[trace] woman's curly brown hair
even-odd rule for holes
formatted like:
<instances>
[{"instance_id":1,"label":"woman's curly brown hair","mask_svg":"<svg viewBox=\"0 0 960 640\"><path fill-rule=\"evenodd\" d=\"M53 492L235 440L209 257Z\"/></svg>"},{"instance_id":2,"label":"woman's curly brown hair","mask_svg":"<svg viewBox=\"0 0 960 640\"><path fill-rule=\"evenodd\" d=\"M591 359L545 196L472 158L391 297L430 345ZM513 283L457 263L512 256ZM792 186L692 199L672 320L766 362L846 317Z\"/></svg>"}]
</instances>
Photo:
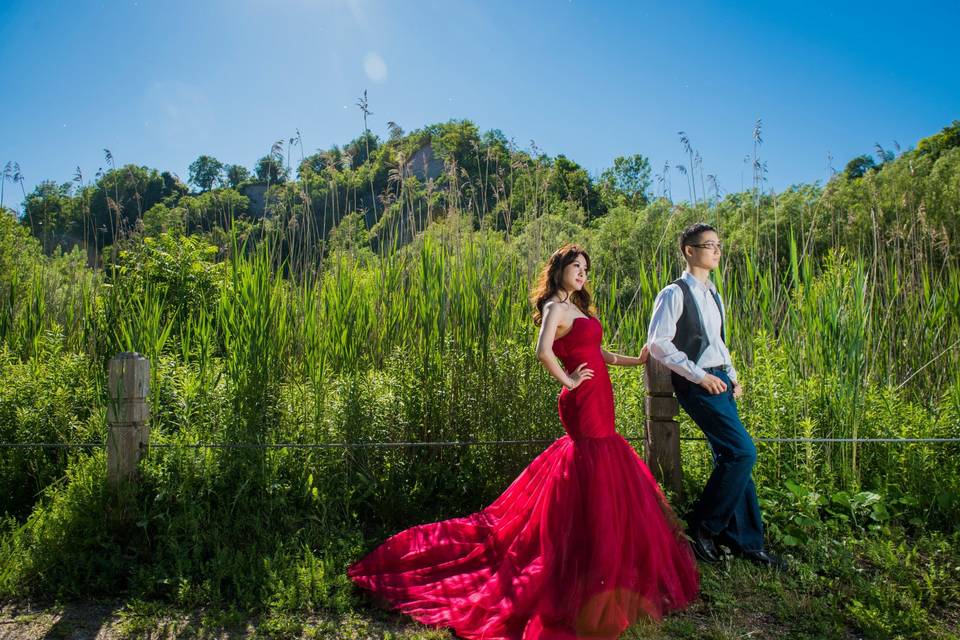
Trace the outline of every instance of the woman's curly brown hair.
<instances>
[{"instance_id":1,"label":"woman's curly brown hair","mask_svg":"<svg viewBox=\"0 0 960 640\"><path fill-rule=\"evenodd\" d=\"M534 308L533 319L536 326L540 326L542 319L543 307L548 299L562 290L562 273L565 267L574 262L581 254L586 262L588 272L591 265L590 257L581 246L571 243L560 248L551 255L539 276L530 296L530 300ZM595 312L589 291L585 287L570 296L570 300L587 316L594 316Z\"/></svg>"}]
</instances>

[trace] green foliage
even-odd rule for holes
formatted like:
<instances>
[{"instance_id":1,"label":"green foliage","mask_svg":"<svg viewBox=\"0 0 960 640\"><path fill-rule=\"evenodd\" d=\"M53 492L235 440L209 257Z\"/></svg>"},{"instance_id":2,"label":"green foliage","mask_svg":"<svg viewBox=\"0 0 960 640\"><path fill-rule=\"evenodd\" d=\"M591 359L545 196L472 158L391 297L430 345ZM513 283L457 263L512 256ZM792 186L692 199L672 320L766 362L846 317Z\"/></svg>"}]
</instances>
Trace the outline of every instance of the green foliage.
<instances>
[{"instance_id":1,"label":"green foliage","mask_svg":"<svg viewBox=\"0 0 960 640\"><path fill-rule=\"evenodd\" d=\"M74 210L76 203L71 196L72 185L68 183L59 185L51 181L43 181L26 198L23 222L29 225L32 234L42 240L44 251L50 253L56 245L68 248L80 241L82 230L79 225L80 218Z\"/></svg>"},{"instance_id":2,"label":"green foliage","mask_svg":"<svg viewBox=\"0 0 960 640\"><path fill-rule=\"evenodd\" d=\"M158 236L165 233L175 235L182 235L186 229L186 224L184 218L185 211L179 207L171 208L162 203L158 203L145 212L143 219L143 230L145 235L150 236Z\"/></svg>"},{"instance_id":3,"label":"green foliage","mask_svg":"<svg viewBox=\"0 0 960 640\"><path fill-rule=\"evenodd\" d=\"M479 139L479 130L475 124L468 120L451 120L446 123L442 123L428 126L426 130L439 156L449 161L467 157L473 149L475 144Z\"/></svg>"},{"instance_id":4,"label":"green foliage","mask_svg":"<svg viewBox=\"0 0 960 640\"><path fill-rule=\"evenodd\" d=\"M332 159L328 152L319 152L305 157L298 165L297 169L298 179L305 180L312 176L320 174L328 167Z\"/></svg>"},{"instance_id":5,"label":"green foliage","mask_svg":"<svg viewBox=\"0 0 960 640\"><path fill-rule=\"evenodd\" d=\"M36 264L40 263L40 246L38 241L30 237L29 231L18 225L15 218L7 212L3 212L0 216L0 274L3 274L3 281L7 283L23 280L31 274ZM3 298L7 298L10 293L4 292Z\"/></svg>"},{"instance_id":6,"label":"green foliage","mask_svg":"<svg viewBox=\"0 0 960 640\"><path fill-rule=\"evenodd\" d=\"M214 157L205 155L200 155L189 167L189 182L195 185L202 191L209 191L216 184L222 181L225 169L225 165Z\"/></svg>"},{"instance_id":7,"label":"green foliage","mask_svg":"<svg viewBox=\"0 0 960 640\"><path fill-rule=\"evenodd\" d=\"M866 173L876 168L876 164L871 156L865 154L852 159L848 162L844 169L845 176L849 179L855 179L863 177Z\"/></svg>"},{"instance_id":8,"label":"green foliage","mask_svg":"<svg viewBox=\"0 0 960 640\"><path fill-rule=\"evenodd\" d=\"M638 209L648 204L649 200L648 192L652 183L651 178L651 169L649 161L646 157L640 154L634 154L630 156L620 156L614 159L613 166L603 171L600 176L599 185L603 201L607 207L624 206L634 209Z\"/></svg>"},{"instance_id":9,"label":"green foliage","mask_svg":"<svg viewBox=\"0 0 960 640\"><path fill-rule=\"evenodd\" d=\"M168 180L157 171L131 164L116 169L112 169L101 175L95 185L84 189L87 200L88 220L83 223L86 229L86 241L98 247L104 247L136 229L143 213L165 198L178 192L176 183Z\"/></svg>"},{"instance_id":10,"label":"green foliage","mask_svg":"<svg viewBox=\"0 0 960 640\"><path fill-rule=\"evenodd\" d=\"M224 173L229 187L233 189L237 189L250 179L251 175L248 169L242 165L234 164L224 165Z\"/></svg>"},{"instance_id":11,"label":"green foliage","mask_svg":"<svg viewBox=\"0 0 960 640\"><path fill-rule=\"evenodd\" d=\"M452 120L402 134L397 126L385 142L369 131L341 147L335 146L302 159L298 168L299 182L288 182L289 151L280 141L257 165L256 179L272 188L265 208L268 219L258 221L249 237L283 236L289 245L279 250L297 272L325 256L324 240L347 214L361 212L377 253L411 242L429 223L455 212L468 216L475 229L496 229L509 234L546 213L561 215L572 206L581 209L588 220L597 220L618 205L640 211L650 202L650 162L639 153L620 157L595 180L576 163L562 155L550 158L531 143L530 150L520 150L498 130L481 132L473 122ZM755 257L774 258L783 266L787 260L786 238L792 230L803 252L819 256L827 246L844 246L854 254L869 242L875 247L928 241L925 251L938 256L951 255L951 243L960 230L954 212L956 160L940 164L955 148L956 123L897 158L877 144L877 162L869 154L856 158L824 188L800 184L776 195L757 189L720 198L719 186L713 181L714 196L679 205L685 214L721 225L735 253L752 251ZM142 222L150 234L176 230L182 208L187 233L205 232L220 236L247 207L192 202L185 186L170 174L129 165L100 174L95 185L79 183L71 196L68 185L44 184L33 194L25 218L47 252L81 243L95 262L116 239L137 231L145 213L158 203L165 205ZM218 161L205 156L194 163L197 177L203 174L201 189L213 187ZM233 189L249 183L249 172L241 165L224 166ZM671 195L669 166L657 178L660 194ZM691 168L698 160L694 149L689 148ZM685 168L693 190L698 178ZM648 234L656 235L664 229L651 227Z\"/></svg>"},{"instance_id":12,"label":"green foliage","mask_svg":"<svg viewBox=\"0 0 960 640\"><path fill-rule=\"evenodd\" d=\"M556 386L533 355L528 289L547 255L568 241L582 242L594 258L591 284L609 348L634 353L643 345L653 297L680 270L676 234L695 219L713 222L722 230L726 257L715 278L728 304L729 341L746 389L740 413L758 437L960 437L960 317L960 269L954 256L960 149L905 155L857 178L839 174L825 186L799 185L779 194L745 192L693 205L648 198L649 169L642 155L630 156L595 182L573 160L515 149L501 132L481 132L470 121L452 121L382 141L366 136L303 160L298 181L279 183L283 149L271 154L264 216L249 217L249 200L230 188L191 195L171 176L132 166L114 170L73 192L50 183L38 191L33 216L65 229L78 221L87 251L59 254L52 241L37 242L10 216L0 221L0 439L69 443L103 438L104 364L120 349L138 350L152 360L152 449L141 465L142 483L123 505L104 492L101 453L0 449L5 522L0 529L0 594L127 593L191 606L210 603L285 611L317 607L347 610L355 605L343 567L387 534L417 522L461 514L490 502L543 445L504 447L309 449L194 449L189 443L350 443L551 439L562 433L555 414ZM815 443L761 444L756 473L772 542L799 557L822 561L825 577L801 576L819 603L833 603L837 616L812 616L804 631L815 638L849 626L871 635L911 635L952 603L945 591L904 589L906 596L861 580L854 565L861 556L900 583L956 577L917 560L901 574L887 566L900 547L879 548L900 534L933 540L932 555L960 513L957 448L951 444ZM636 370L613 370L618 426L628 436L642 435L644 389ZM693 496L711 469L703 443L683 441L684 471ZM118 225L107 270L90 269L107 241L99 196ZM812 611L809 601L776 609L784 618ZM877 542L876 548L843 549L846 537ZM855 585L832 600L830 579ZM710 586L719 607L730 594ZM683 436L700 434L684 417Z\"/></svg>"},{"instance_id":13,"label":"green foliage","mask_svg":"<svg viewBox=\"0 0 960 640\"><path fill-rule=\"evenodd\" d=\"M561 154L557 156L551 164L546 180L547 199L552 203L548 210L555 213L568 208L570 204L576 204L585 212L599 212L599 197L590 178L585 169Z\"/></svg>"},{"instance_id":14,"label":"green foliage","mask_svg":"<svg viewBox=\"0 0 960 640\"><path fill-rule=\"evenodd\" d=\"M243 218L247 215L250 202L248 198L235 190L227 188L213 190L194 196L188 196L180 199L178 208L182 211L187 233L204 233L216 230L229 230L235 222Z\"/></svg>"},{"instance_id":15,"label":"green foliage","mask_svg":"<svg viewBox=\"0 0 960 640\"><path fill-rule=\"evenodd\" d=\"M215 262L217 249L200 238L162 233L156 237L145 237L142 242L133 243L119 253L117 268L110 274L114 285L122 288L122 294L128 298L143 298L148 292L159 294L163 305L182 310L181 317L198 308L214 309L225 274L225 264Z\"/></svg>"},{"instance_id":16,"label":"green foliage","mask_svg":"<svg viewBox=\"0 0 960 640\"><path fill-rule=\"evenodd\" d=\"M372 258L372 253L369 249L369 235L361 214L354 212L345 216L330 234L329 239L329 251L355 255L367 254Z\"/></svg>"},{"instance_id":17,"label":"green foliage","mask_svg":"<svg viewBox=\"0 0 960 640\"><path fill-rule=\"evenodd\" d=\"M371 158L372 154L377 150L380 145L380 141L378 137L371 132L367 131L348 143L343 150L351 159L351 168L356 169L367 163Z\"/></svg>"},{"instance_id":18,"label":"green foliage","mask_svg":"<svg viewBox=\"0 0 960 640\"><path fill-rule=\"evenodd\" d=\"M72 594L78 584L88 593L118 592L123 589L129 561L135 562L143 547L135 543L126 550L134 556L125 556L121 553L131 534L137 538L137 532L124 526L125 508L111 497L106 484L106 462L102 452L80 457L68 470L65 482L48 486L43 500L31 513L26 522L4 537L0 551L1 556L0 593L11 595L41 591L53 596Z\"/></svg>"},{"instance_id":19,"label":"green foliage","mask_svg":"<svg viewBox=\"0 0 960 640\"><path fill-rule=\"evenodd\" d=\"M21 362L6 348L0 350L0 434L0 443L98 443L103 441L102 418L96 377L89 376L89 363L81 354L60 354L54 344L30 362ZM60 481L70 461L77 459L77 453L71 449L35 448L0 448L0 514L22 518L30 513L37 497L49 486Z\"/></svg>"},{"instance_id":20,"label":"green foliage","mask_svg":"<svg viewBox=\"0 0 960 640\"><path fill-rule=\"evenodd\" d=\"M528 271L532 276L535 271L551 253L568 242L582 242L586 244L588 233L581 225L583 218L582 210L575 208L569 208L559 213L543 215L524 224L515 237L515 245L520 254L526 257Z\"/></svg>"},{"instance_id":21,"label":"green foliage","mask_svg":"<svg viewBox=\"0 0 960 640\"><path fill-rule=\"evenodd\" d=\"M917 145L917 154L930 156L934 161L946 151L960 147L960 120L955 120L949 125L936 134L920 140Z\"/></svg>"},{"instance_id":22,"label":"green foliage","mask_svg":"<svg viewBox=\"0 0 960 640\"><path fill-rule=\"evenodd\" d=\"M360 450L273 450L261 457L257 473L247 458L239 465L233 452L161 447L219 437L217 415L229 422L248 417L250 390L236 385L198 393L196 368L182 368L162 374L165 402L180 408L174 413L161 412L154 421L152 441L157 446L141 465L143 477L136 493L117 504L105 487L103 454L76 457L66 482L49 486L42 504L2 542L0 594L42 592L67 597L124 591L170 599L182 605L235 603L253 609L268 606L286 610L320 607L343 609L355 603L343 569L362 550L361 530L378 537L415 518L451 516L465 505L473 509L492 499L533 454L535 448L390 449ZM518 424L543 425L554 410L551 384L525 345L509 345L498 351L485 363L461 355L446 361L422 361L418 354L398 352L379 372L349 373L326 380L321 397L312 386L286 386L272 420L258 422L262 440L321 442L441 439L490 440ZM503 403L494 380L518 390ZM529 437L555 437L558 428L530 430ZM57 558L72 564L67 572L50 570ZM104 518L93 537L85 533L92 523ZM94 581L79 577L86 571L98 572Z\"/></svg>"},{"instance_id":23,"label":"green foliage","mask_svg":"<svg viewBox=\"0 0 960 640\"><path fill-rule=\"evenodd\" d=\"M263 157L258 160L255 167L255 174L258 181L267 184L281 184L286 182L288 176L286 168L283 164L283 158L272 154Z\"/></svg>"}]
</instances>

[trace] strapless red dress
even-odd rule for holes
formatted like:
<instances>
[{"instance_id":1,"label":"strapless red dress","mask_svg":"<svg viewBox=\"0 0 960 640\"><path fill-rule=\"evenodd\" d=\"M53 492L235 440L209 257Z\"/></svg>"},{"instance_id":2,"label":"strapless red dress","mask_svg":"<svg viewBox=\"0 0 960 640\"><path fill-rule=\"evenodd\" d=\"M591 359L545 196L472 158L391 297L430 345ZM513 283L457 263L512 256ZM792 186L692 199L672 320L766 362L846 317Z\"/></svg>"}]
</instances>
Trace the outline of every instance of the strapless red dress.
<instances>
[{"instance_id":1,"label":"strapless red dress","mask_svg":"<svg viewBox=\"0 0 960 640\"><path fill-rule=\"evenodd\" d=\"M665 612L686 606L698 595L698 575L693 555L663 494L649 470L630 445L615 430L612 384L600 350L602 329L596 318L577 318L569 332L554 342L554 351L569 372L585 361L595 375L572 391L564 388L559 397L559 414L566 433L537 457L491 505L469 516L416 526L398 533L347 570L353 582L382 598L392 607L427 625L450 627L461 638L491 640L534 640L615 638L639 617L660 618Z\"/></svg>"}]
</instances>

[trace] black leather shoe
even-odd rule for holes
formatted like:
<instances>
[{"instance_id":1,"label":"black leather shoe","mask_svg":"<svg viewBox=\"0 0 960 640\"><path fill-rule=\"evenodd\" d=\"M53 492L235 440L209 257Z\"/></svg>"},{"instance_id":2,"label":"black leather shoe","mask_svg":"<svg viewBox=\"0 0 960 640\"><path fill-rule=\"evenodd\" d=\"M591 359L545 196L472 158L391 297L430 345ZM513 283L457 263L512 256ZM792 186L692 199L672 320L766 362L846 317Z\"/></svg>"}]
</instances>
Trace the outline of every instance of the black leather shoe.
<instances>
[{"instance_id":1,"label":"black leather shoe","mask_svg":"<svg viewBox=\"0 0 960 640\"><path fill-rule=\"evenodd\" d=\"M701 527L694 527L689 533L692 548L695 555L699 560L709 563L717 563L719 560L718 552L711 535Z\"/></svg>"},{"instance_id":2,"label":"black leather shoe","mask_svg":"<svg viewBox=\"0 0 960 640\"><path fill-rule=\"evenodd\" d=\"M731 555L738 555L740 548L738 544L733 541L725 531L723 531L713 536L713 540L718 552L718 556Z\"/></svg>"},{"instance_id":3,"label":"black leather shoe","mask_svg":"<svg viewBox=\"0 0 960 640\"><path fill-rule=\"evenodd\" d=\"M765 550L743 551L742 549L737 555L753 563L762 566L766 566L784 572L787 568L787 563L777 555Z\"/></svg>"}]
</instances>

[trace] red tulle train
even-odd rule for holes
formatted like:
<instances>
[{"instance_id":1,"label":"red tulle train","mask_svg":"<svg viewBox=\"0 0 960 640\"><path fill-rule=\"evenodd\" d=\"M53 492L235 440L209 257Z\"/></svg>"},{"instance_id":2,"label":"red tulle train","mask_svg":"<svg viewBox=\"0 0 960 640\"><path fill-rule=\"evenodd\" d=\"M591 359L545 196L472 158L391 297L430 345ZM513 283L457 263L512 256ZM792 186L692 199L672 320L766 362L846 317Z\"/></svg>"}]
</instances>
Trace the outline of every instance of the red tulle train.
<instances>
[{"instance_id":1,"label":"red tulle train","mask_svg":"<svg viewBox=\"0 0 960 640\"><path fill-rule=\"evenodd\" d=\"M416 526L396 534L348 570L349 577L394 608L427 625L451 627L461 638L491 640L533 640L615 638L639 617L658 618L693 601L698 591L698 577L693 556L663 495L646 465L614 428L612 386L600 352L601 327L594 318L584 318L554 344L554 350L569 371L585 361L595 372L594 378L559 396L560 417L568 433L542 452L489 507L465 517Z\"/></svg>"}]
</instances>

